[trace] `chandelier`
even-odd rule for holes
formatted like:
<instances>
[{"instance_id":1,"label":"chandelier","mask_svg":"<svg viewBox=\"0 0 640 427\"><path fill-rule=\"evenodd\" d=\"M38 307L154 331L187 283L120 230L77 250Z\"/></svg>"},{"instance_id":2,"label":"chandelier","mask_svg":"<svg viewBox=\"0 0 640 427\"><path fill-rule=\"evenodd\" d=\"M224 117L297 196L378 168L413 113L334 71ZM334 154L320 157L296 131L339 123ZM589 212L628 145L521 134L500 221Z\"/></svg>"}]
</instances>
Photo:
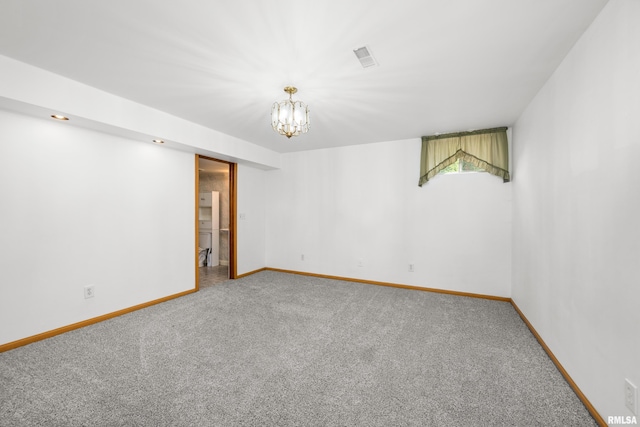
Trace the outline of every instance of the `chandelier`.
<instances>
[{"instance_id":1,"label":"chandelier","mask_svg":"<svg viewBox=\"0 0 640 427\"><path fill-rule=\"evenodd\" d=\"M290 86L286 86L283 90L289 94L289 98L279 102L275 102L272 107L272 127L274 131L289 138L308 132L310 124L309 119L309 109L302 101L292 101L292 95L297 92L297 88Z\"/></svg>"}]
</instances>

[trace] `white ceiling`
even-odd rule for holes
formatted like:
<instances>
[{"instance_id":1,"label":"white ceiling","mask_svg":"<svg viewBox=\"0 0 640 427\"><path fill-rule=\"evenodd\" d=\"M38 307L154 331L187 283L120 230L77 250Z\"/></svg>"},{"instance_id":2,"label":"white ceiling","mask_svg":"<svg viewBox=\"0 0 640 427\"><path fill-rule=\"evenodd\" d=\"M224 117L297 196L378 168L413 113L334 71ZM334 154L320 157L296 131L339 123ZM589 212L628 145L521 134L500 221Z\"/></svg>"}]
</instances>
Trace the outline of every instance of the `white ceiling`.
<instances>
[{"instance_id":1,"label":"white ceiling","mask_svg":"<svg viewBox=\"0 0 640 427\"><path fill-rule=\"evenodd\" d=\"M80 0L0 0L0 53L174 115L279 152L415 138L431 134L512 125L588 25L603 7L607 0L245 0L223 1L112 0L107 2ZM307 103L311 110L311 132L289 140L270 129L271 104L286 97L282 87L292 84L300 89L294 97ZM352 50L367 44L380 66L363 69Z\"/></svg>"}]
</instances>

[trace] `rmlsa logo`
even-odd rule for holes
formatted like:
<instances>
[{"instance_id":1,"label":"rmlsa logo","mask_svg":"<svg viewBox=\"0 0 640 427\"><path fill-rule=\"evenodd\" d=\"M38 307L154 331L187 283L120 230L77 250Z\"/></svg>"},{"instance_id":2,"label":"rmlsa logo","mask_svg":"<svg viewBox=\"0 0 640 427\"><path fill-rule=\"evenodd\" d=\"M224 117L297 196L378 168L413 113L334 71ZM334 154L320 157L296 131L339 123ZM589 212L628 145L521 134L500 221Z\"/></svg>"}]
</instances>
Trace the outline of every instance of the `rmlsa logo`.
<instances>
[{"instance_id":1,"label":"rmlsa logo","mask_svg":"<svg viewBox=\"0 0 640 427\"><path fill-rule=\"evenodd\" d=\"M608 424L612 425L616 425L619 424L624 425L637 424L637 420L635 416L608 416Z\"/></svg>"}]
</instances>

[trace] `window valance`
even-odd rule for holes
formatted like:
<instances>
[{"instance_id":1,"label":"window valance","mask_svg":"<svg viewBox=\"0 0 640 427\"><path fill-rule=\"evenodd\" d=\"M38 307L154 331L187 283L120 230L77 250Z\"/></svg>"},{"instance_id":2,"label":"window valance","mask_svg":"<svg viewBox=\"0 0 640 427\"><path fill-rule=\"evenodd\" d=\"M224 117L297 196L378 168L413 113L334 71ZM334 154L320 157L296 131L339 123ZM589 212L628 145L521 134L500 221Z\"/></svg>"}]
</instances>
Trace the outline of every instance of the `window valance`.
<instances>
[{"instance_id":1,"label":"window valance","mask_svg":"<svg viewBox=\"0 0 640 427\"><path fill-rule=\"evenodd\" d=\"M421 186L445 168L460 159L467 161L492 174L502 178L504 182L510 181L509 166L508 141L506 133L507 127L489 129L422 137L422 145L419 186Z\"/></svg>"}]
</instances>

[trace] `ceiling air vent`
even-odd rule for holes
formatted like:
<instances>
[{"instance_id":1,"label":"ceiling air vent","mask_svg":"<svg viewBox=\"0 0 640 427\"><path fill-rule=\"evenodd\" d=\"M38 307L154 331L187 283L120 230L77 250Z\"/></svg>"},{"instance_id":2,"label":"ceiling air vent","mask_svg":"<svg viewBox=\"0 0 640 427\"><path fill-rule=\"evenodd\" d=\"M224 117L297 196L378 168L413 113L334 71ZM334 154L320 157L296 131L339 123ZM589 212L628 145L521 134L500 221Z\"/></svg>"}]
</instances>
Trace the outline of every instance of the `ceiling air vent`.
<instances>
[{"instance_id":1,"label":"ceiling air vent","mask_svg":"<svg viewBox=\"0 0 640 427\"><path fill-rule=\"evenodd\" d=\"M366 68L379 65L371 53L368 47L364 46L356 49L354 49L354 53L360 62L363 68Z\"/></svg>"}]
</instances>

